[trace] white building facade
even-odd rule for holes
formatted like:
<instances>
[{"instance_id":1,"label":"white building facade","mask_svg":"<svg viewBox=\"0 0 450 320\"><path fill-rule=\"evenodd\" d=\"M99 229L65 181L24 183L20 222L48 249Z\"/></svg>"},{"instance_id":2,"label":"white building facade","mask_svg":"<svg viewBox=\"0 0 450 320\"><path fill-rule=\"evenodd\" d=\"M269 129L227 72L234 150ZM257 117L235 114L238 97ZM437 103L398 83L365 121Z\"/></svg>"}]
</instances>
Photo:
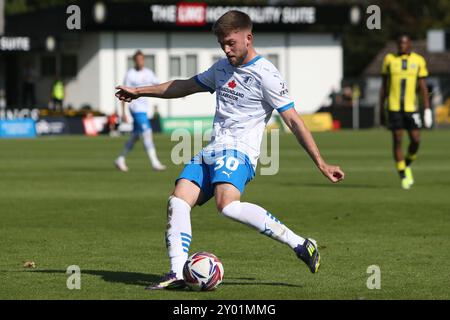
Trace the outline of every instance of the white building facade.
<instances>
[{"instance_id":1,"label":"white building facade","mask_svg":"<svg viewBox=\"0 0 450 320\"><path fill-rule=\"evenodd\" d=\"M146 57L147 67L152 68L161 82L179 78L188 78L207 69L220 57L224 56L214 36L208 32L183 34L185 33L120 32L116 33L104 32L82 36L81 44L76 53L80 66L77 76L66 82L66 103L77 107L87 104L106 114L110 114L119 109L119 103L114 96L115 85L122 84L126 72L130 66L132 57L136 50L140 49ZM340 41L327 34L309 34L295 33L289 34L261 33L255 35L255 43L258 53L270 60L277 66L289 84L291 96L295 99L297 110L302 113L312 113L317 110L328 96L333 88L339 88L343 73L343 55ZM162 117L179 116L208 116L214 113L215 97L207 92L174 100L150 99L152 105L156 104ZM37 90L42 93L47 90Z\"/></svg>"}]
</instances>

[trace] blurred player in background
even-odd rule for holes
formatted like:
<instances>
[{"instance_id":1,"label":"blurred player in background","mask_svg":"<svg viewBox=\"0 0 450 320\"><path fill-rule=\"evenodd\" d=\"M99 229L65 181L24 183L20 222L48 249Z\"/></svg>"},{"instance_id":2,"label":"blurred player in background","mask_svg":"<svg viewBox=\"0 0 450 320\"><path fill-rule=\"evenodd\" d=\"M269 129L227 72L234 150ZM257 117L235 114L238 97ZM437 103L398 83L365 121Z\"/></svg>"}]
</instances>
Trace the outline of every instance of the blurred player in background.
<instances>
[{"instance_id":1,"label":"blurred player in background","mask_svg":"<svg viewBox=\"0 0 450 320\"><path fill-rule=\"evenodd\" d=\"M241 201L241 196L247 183L253 179L260 152L262 137L273 110L277 110L300 144L308 153L321 172L332 182L338 182L344 178L344 174L339 167L328 165L322 158L313 138L294 108L294 102L289 96L287 85L280 73L272 63L257 54L253 46L252 22L247 14L239 11L229 11L215 23L213 30L227 58L221 59L204 72L190 79L169 81L160 85L137 88L119 87L116 95L120 100L130 101L142 96L165 98L176 98L199 92L216 92L216 112L213 125L213 135L210 143L187 164L176 181L175 189L168 200L166 242L172 270L157 283L147 289L177 288L183 286L183 266L188 257L188 250L192 238L190 216L191 209L197 205L202 205L214 196L218 211L227 217L251 227L263 234L288 246L300 260L304 262L312 273L316 273L320 265L320 257L317 244L314 240L301 237L295 233L268 211L258 205Z\"/></svg>"},{"instance_id":2,"label":"blurred player in background","mask_svg":"<svg viewBox=\"0 0 450 320\"><path fill-rule=\"evenodd\" d=\"M115 111L112 115L108 116L107 125L107 131L109 132L109 136L112 137L119 137L120 135L120 133L118 129L119 125L119 117Z\"/></svg>"},{"instance_id":3,"label":"blurred player in background","mask_svg":"<svg viewBox=\"0 0 450 320\"><path fill-rule=\"evenodd\" d=\"M416 159L419 147L420 139L420 130L422 127L422 119L417 107L416 94L418 84L422 96L422 100L424 108L424 121L425 127L430 128L432 125L432 116L427 85L425 79L428 75L425 59L420 55L411 51L411 38L407 35L401 35L397 40L398 50L397 54L388 53L385 57L382 67L382 86L380 92L380 98L381 110L385 110L385 101L387 97L388 126L392 133L394 158L396 162L397 169L401 179L401 185L403 189L408 189L414 184L414 180L411 168L412 162ZM406 158L404 157L402 149L402 141L404 130L407 130L410 141Z\"/></svg>"},{"instance_id":4,"label":"blurred player in background","mask_svg":"<svg viewBox=\"0 0 450 320\"><path fill-rule=\"evenodd\" d=\"M127 172L128 170L125 159L126 155L133 149L135 143L142 137L144 146L151 163L153 170L160 171L167 169L159 160L157 156L153 140L152 128L148 118L149 102L147 97L141 97L129 103L129 109L133 119L133 131L122 152L118 158L114 162L116 167L123 172ZM144 55L141 51L137 51L134 55L133 58L135 66L128 71L125 77L124 85L135 87L160 84L159 82L153 72L153 71L145 67L145 59ZM127 119L124 100L122 103L122 121L127 122Z\"/></svg>"},{"instance_id":5,"label":"blurred player in background","mask_svg":"<svg viewBox=\"0 0 450 320\"><path fill-rule=\"evenodd\" d=\"M55 112L61 112L62 114L64 107L64 100L66 93L64 83L60 76L58 75L55 79L52 86L51 91L50 104Z\"/></svg>"}]
</instances>

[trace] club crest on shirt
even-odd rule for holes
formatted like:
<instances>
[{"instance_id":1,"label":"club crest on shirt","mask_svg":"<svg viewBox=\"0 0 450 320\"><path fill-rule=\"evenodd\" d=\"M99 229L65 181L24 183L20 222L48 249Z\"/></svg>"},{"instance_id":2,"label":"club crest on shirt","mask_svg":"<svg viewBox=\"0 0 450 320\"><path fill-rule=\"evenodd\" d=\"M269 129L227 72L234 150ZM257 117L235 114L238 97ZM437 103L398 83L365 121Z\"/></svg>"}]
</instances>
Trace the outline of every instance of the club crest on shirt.
<instances>
[{"instance_id":1,"label":"club crest on shirt","mask_svg":"<svg viewBox=\"0 0 450 320\"><path fill-rule=\"evenodd\" d=\"M245 76L243 81L247 86L251 86L254 81L254 77L249 75L247 76Z\"/></svg>"}]
</instances>

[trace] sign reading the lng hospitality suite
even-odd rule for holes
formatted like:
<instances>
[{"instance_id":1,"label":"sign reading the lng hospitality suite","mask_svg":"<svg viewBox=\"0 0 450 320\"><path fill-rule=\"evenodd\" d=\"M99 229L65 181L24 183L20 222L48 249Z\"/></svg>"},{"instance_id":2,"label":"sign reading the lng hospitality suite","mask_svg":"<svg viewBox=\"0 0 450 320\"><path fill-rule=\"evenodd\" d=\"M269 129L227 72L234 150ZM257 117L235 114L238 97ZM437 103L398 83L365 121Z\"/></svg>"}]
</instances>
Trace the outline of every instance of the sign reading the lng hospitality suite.
<instances>
[{"instance_id":1,"label":"sign reading the lng hospitality suite","mask_svg":"<svg viewBox=\"0 0 450 320\"><path fill-rule=\"evenodd\" d=\"M180 3L176 5L151 5L150 10L152 14L152 22L156 23L173 24L183 26L204 26L212 24L221 16L229 10L239 10L248 14L255 25L289 26L300 25L329 24L334 24L359 23L351 20L351 11L357 9L346 6L302 6L298 7L288 6L208 6L204 3Z\"/></svg>"},{"instance_id":2,"label":"sign reading the lng hospitality suite","mask_svg":"<svg viewBox=\"0 0 450 320\"><path fill-rule=\"evenodd\" d=\"M313 29L318 26L323 26L340 28L345 26L362 24L364 15L362 5L328 4L293 6L261 6L239 5L234 6L224 5L210 5L200 0L192 2L174 2L170 0L157 4L150 4L144 1L80 1L81 24L73 26L80 26L83 32L128 31L153 31L160 32L167 31L171 32L176 31L210 31L213 23L229 10L238 10L247 13L253 21L256 32L289 32ZM36 48L49 50L56 44L42 42L43 35L52 35L51 42L60 34L67 33L66 20L72 16L67 14L65 6L48 9L35 11L37 12L12 15L7 17L6 34L12 36L0 38L0 51L28 51ZM23 37L22 33L32 38ZM39 28L33 27L39 24Z\"/></svg>"}]
</instances>

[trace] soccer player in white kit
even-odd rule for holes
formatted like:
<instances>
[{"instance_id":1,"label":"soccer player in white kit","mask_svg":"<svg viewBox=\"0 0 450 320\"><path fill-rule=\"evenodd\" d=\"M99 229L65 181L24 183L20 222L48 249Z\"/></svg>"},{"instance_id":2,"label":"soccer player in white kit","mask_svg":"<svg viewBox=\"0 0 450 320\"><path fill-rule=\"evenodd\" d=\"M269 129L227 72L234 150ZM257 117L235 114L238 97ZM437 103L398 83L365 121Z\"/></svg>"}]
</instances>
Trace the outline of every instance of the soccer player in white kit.
<instances>
[{"instance_id":1,"label":"soccer player in white kit","mask_svg":"<svg viewBox=\"0 0 450 320\"><path fill-rule=\"evenodd\" d=\"M151 125L148 116L149 102L147 97L141 97L131 102L129 106L130 112L133 118L133 131L123 150L119 156L114 162L115 166L121 171L126 172L129 170L126 164L125 157L133 148L135 143L142 137L145 150L150 160L153 170L159 171L167 169L164 165L161 164L156 154L156 150L154 145ZM157 85L159 82L152 70L145 67L145 59L143 53L139 50L134 54L133 58L135 66L128 71L125 77L124 84L126 86L138 87L148 85ZM125 102L122 100L122 118L125 123L127 120L125 109Z\"/></svg>"},{"instance_id":2,"label":"soccer player in white kit","mask_svg":"<svg viewBox=\"0 0 450 320\"><path fill-rule=\"evenodd\" d=\"M306 263L312 273L316 273L320 265L320 257L316 241L297 235L265 209L255 204L239 201L245 185L253 178L264 130L273 110L277 110L300 144L307 152L322 173L333 183L341 181L344 177L344 172L337 166L328 165L321 156L312 136L295 110L294 103L289 97L287 85L277 69L267 60L258 55L253 47L252 23L247 14L234 10L226 13L214 23L213 30L227 58L220 60L206 71L188 80L174 80L155 86L136 88L119 86L116 95L120 100L129 101L141 96L165 98L177 98L204 91L216 92L216 109L211 142L185 166L176 183L175 188L168 201L166 240L171 269L159 282L151 285L146 289L168 289L184 287L182 270L188 255L189 246L192 238L190 216L191 209L197 205L201 205L214 196L217 208L224 216L245 224L255 229L261 233L290 247L301 261Z\"/></svg>"}]
</instances>

